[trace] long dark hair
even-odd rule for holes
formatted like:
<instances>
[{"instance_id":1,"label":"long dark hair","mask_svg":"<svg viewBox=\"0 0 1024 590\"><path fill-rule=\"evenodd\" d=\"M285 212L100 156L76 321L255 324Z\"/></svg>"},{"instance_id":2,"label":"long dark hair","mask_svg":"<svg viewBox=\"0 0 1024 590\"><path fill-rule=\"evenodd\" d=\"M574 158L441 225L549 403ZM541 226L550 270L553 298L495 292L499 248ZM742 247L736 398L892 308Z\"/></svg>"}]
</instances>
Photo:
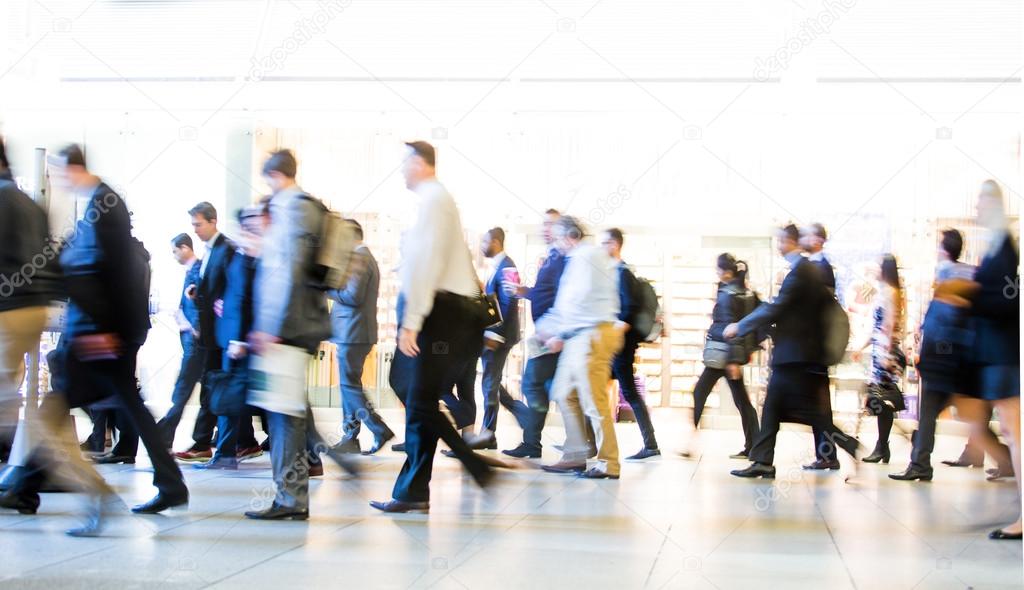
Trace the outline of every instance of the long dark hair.
<instances>
[{"instance_id":1,"label":"long dark hair","mask_svg":"<svg viewBox=\"0 0 1024 590\"><path fill-rule=\"evenodd\" d=\"M735 282L740 285L746 285L747 276L748 272L748 265L746 261L741 260L737 260L735 264L736 269L735 276Z\"/></svg>"},{"instance_id":2,"label":"long dark hair","mask_svg":"<svg viewBox=\"0 0 1024 590\"><path fill-rule=\"evenodd\" d=\"M880 277L883 282L898 290L901 288L897 259L891 254L883 254L881 262L881 268Z\"/></svg>"}]
</instances>

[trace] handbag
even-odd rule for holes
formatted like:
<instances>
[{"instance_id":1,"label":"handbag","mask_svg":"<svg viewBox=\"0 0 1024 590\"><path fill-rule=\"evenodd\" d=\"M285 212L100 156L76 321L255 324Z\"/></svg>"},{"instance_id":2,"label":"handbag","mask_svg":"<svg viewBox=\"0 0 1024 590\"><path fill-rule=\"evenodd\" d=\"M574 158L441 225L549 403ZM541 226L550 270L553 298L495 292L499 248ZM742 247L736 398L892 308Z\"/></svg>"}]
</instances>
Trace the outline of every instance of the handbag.
<instances>
[{"instance_id":1,"label":"handbag","mask_svg":"<svg viewBox=\"0 0 1024 590\"><path fill-rule=\"evenodd\" d=\"M705 342L703 354L703 362L706 367L714 369L724 369L729 362L733 345L726 342L722 342L709 339Z\"/></svg>"},{"instance_id":2,"label":"handbag","mask_svg":"<svg viewBox=\"0 0 1024 590\"><path fill-rule=\"evenodd\" d=\"M496 294L487 294L482 291L477 295L472 297L468 297L470 310L470 317L472 318L474 327L482 331L500 325L503 321L503 319Z\"/></svg>"},{"instance_id":3,"label":"handbag","mask_svg":"<svg viewBox=\"0 0 1024 590\"><path fill-rule=\"evenodd\" d=\"M865 404L865 409L869 415L876 416L882 413L883 406L889 407L894 412L900 412L906 410L906 405L903 395L898 386L894 383L877 384L873 383L868 386Z\"/></svg>"},{"instance_id":4,"label":"handbag","mask_svg":"<svg viewBox=\"0 0 1024 590\"><path fill-rule=\"evenodd\" d=\"M233 360L229 370L209 370L204 377L207 386L210 390L210 411L217 416L240 416L244 411L248 386L248 374L247 363L239 363Z\"/></svg>"}]
</instances>

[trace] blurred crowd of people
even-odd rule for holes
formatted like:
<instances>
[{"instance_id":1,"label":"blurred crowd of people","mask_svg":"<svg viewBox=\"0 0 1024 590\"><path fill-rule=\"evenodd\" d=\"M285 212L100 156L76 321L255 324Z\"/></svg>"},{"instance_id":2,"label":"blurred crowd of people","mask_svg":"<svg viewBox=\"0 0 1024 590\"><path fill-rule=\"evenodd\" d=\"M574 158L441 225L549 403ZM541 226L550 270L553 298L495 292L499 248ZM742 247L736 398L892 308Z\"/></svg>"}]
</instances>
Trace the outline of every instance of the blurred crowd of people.
<instances>
[{"instance_id":1,"label":"blurred crowd of people","mask_svg":"<svg viewBox=\"0 0 1024 590\"><path fill-rule=\"evenodd\" d=\"M271 153L261 170L271 194L236 213L240 231L234 241L220 231L217 209L205 201L188 210L193 232L204 244L202 260L188 232L172 237L170 251L186 272L177 314L182 360L169 411L157 421L144 404L135 361L149 331L149 251L132 236L131 217L122 197L88 170L85 154L77 144L60 150L57 178L87 204L72 234L53 244L45 211L17 187L0 146L0 382L0 425L9 441L21 409L26 354L38 347L51 301L67 301L60 341L47 360L53 380L37 412L27 412L35 444L15 482L0 496L0 507L34 514L48 478L85 494L85 522L67 533L93 537L120 501L92 464L135 463L140 439L153 465L156 496L130 510L148 515L188 504L189 493L179 464L206 470L236 470L241 462L269 452L276 492L272 505L245 515L262 520L306 520L309 516L309 478L323 475L323 455L358 477L360 454L377 454L396 438L363 390L363 368L378 339L377 317L381 272L356 220L333 222L332 212L297 185L298 162L288 149ZM542 434L552 401L557 405L566 431L558 460L541 466L547 472L593 479L619 479L621 463L609 382L614 378L639 427L644 446L624 460L643 461L662 454L634 369L638 347L657 339L663 330L655 290L621 258L626 236L615 227L590 237L582 221L550 208L543 216L542 237L548 249L530 285L505 250L506 232L498 226L485 233L479 247L493 269L483 281L476 272L455 201L435 175L436 153L432 144L409 141L402 168L407 188L419 196L418 215L402 239L397 343L388 381L405 408L404 441L391 446L406 456L390 497L370 504L388 513L429 512L432 466L441 442L481 487L493 484L496 470L516 467L543 456ZM976 267L963 263L964 237L956 228L942 231L932 300L920 330L907 325L904 289L893 254L879 259L870 335L854 345L854 360L870 349L870 373L863 413L877 418L879 436L872 451L834 424L828 371L847 351L850 324L836 298L835 274L823 250L829 235L821 224L780 227L774 241L789 267L776 297L764 302L747 284L748 264L725 252L717 258L718 287L704 351L704 369L694 388L693 434L684 456L695 456L702 412L715 384L724 376L741 419L744 447L730 457L751 461L732 475L773 479L776 436L785 421L813 427L813 470L843 470L846 480L856 481L858 462L890 462L889 439L897 414L907 408L900 386L907 364L915 364L923 378L909 466L891 479L930 481L937 417L949 405L970 428L968 449L951 466L980 466L988 453L996 465L989 478L1020 477L1018 248L1006 219L1002 192L994 181L985 181L977 198L978 223L987 233L987 247ZM316 428L305 391L305 366L325 340L336 344L343 415L338 440L325 440ZM771 339L771 374L760 418L744 383L743 368ZM507 359L525 331L519 308L528 308L534 329L526 342L520 399L502 384ZM339 231L345 236L345 271L341 281L324 280L320 262ZM521 442L496 456L499 408L506 407L522 431ZM187 449L172 449L184 411L198 385L200 405ZM68 409L83 408L93 420L93 433L80 444ZM1021 539L1021 519L991 533L993 539ZM480 367L484 414L478 429L475 381ZM364 451L358 439L363 425L373 434L373 445ZM1003 440L988 426L995 410ZM108 431L117 431L116 442L108 451ZM256 439L256 417L266 437Z\"/></svg>"}]
</instances>

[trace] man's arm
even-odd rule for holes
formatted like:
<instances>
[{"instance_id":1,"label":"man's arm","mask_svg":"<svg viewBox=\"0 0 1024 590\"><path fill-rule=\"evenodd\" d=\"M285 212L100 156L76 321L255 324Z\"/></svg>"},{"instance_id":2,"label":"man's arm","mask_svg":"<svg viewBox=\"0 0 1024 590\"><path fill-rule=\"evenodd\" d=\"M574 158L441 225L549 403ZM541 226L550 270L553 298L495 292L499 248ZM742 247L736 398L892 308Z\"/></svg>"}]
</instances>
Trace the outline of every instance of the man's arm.
<instances>
[{"instance_id":1,"label":"man's arm","mask_svg":"<svg viewBox=\"0 0 1024 590\"><path fill-rule=\"evenodd\" d=\"M738 336L742 337L756 330L776 323L779 317L797 302L799 291L807 279L804 268L797 268L789 273L784 280L779 292L771 303L763 303L738 323ZM801 266L807 266L805 261Z\"/></svg>"},{"instance_id":2,"label":"man's arm","mask_svg":"<svg viewBox=\"0 0 1024 590\"><path fill-rule=\"evenodd\" d=\"M443 259L444 247L449 239L460 239L461 237L452 238L451 233L453 229L444 209L443 203L430 197L421 203L417 218L410 235L419 242L406 244L406 249L401 266L401 288L406 294L405 316L401 322L403 329L413 332L419 332L425 319L432 309L443 266L447 264L458 264L462 261L451 261Z\"/></svg>"}]
</instances>

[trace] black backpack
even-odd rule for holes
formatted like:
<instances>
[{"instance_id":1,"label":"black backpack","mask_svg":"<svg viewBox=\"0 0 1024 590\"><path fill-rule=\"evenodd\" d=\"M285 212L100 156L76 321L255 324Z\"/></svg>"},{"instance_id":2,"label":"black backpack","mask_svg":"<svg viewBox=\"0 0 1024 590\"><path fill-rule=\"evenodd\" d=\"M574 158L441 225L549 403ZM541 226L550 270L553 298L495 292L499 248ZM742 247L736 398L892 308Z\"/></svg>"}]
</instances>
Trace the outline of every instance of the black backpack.
<instances>
[{"instance_id":1,"label":"black backpack","mask_svg":"<svg viewBox=\"0 0 1024 590\"><path fill-rule=\"evenodd\" d=\"M662 313L657 294L649 280L636 276L634 297L641 303L633 323L633 329L641 338L645 342L656 342L663 332Z\"/></svg>"}]
</instances>

